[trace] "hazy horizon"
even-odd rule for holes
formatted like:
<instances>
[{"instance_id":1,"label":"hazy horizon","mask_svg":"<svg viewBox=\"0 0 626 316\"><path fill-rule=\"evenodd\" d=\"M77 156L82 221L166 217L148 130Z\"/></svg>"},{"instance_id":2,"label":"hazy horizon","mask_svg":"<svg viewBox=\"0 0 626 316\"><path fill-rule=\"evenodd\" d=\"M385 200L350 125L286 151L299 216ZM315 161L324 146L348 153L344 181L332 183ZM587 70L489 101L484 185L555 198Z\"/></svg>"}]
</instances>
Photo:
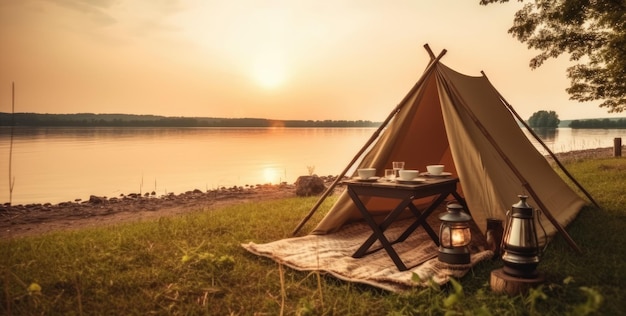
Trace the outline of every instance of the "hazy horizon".
<instances>
[{"instance_id":1,"label":"hazy horizon","mask_svg":"<svg viewBox=\"0 0 626 316\"><path fill-rule=\"evenodd\" d=\"M85 112L63 113L52 113L30 112L17 112L16 110L15 114L33 114L56 115L112 115L145 116L170 117L174 118L178 117L191 118L209 118L232 119L240 119L244 118L249 119L257 119L280 120L310 120L308 119L279 119L264 117L226 117L204 116L188 116L166 115L162 115L150 113L143 114L121 113L103 113ZM10 112L0 111L0 113L9 114L13 114ZM347 119L350 120L356 121L359 119ZM319 119L322 120L330 120L328 119ZM382 117L381 121L385 119Z\"/></svg>"},{"instance_id":2,"label":"hazy horizon","mask_svg":"<svg viewBox=\"0 0 626 316\"><path fill-rule=\"evenodd\" d=\"M205 116L185 116L150 114L141 114L119 113L95 113L91 112L73 113L48 113L26 112L15 112L15 114L23 113L26 114L40 114L63 115L79 115L83 114L88 115L107 115L150 116L173 118L201 118L224 119L260 119L265 120L288 121L310 121L308 120L317 121L370 121L374 123L382 123L386 118L386 116L376 120L349 119L351 118L343 119L293 119L288 118L286 119L278 119L267 117L227 117ZM602 117L580 118L564 119L558 118L562 121L582 120L603 119L607 118L612 119L619 119L621 118L626 119L626 113L619 113L623 116L613 117ZM10 112L0 111L0 113L13 114ZM528 118L522 117L523 119L528 120Z\"/></svg>"},{"instance_id":3,"label":"hazy horizon","mask_svg":"<svg viewBox=\"0 0 626 316\"><path fill-rule=\"evenodd\" d=\"M565 68L572 65L567 56L547 61L540 69L530 70L529 61L536 54L506 32L513 24L514 14L525 4L517 2L480 6L478 1L418 1L402 0L391 3L377 0L317 1L310 0L236 1L163 0L157 1L104 0L93 2L21 0L0 2L0 45L4 48L0 63L0 111L11 112L11 83L15 82L15 112L52 113L109 113L193 117L262 117L279 120L380 120L386 117L420 77L429 60L423 44L429 44L435 54L448 50L441 62L466 75L481 76L481 70L524 119L541 110L555 111L562 120L624 116L598 107L599 102L572 102L564 90L569 86Z\"/></svg>"}]
</instances>

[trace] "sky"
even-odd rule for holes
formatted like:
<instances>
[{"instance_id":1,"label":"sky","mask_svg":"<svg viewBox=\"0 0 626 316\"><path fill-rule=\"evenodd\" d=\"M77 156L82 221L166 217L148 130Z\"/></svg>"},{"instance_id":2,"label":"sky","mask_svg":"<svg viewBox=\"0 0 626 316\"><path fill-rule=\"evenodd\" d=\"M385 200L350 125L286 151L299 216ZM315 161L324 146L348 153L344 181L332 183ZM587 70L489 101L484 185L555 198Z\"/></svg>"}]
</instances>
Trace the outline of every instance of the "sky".
<instances>
[{"instance_id":1,"label":"sky","mask_svg":"<svg viewBox=\"0 0 626 316\"><path fill-rule=\"evenodd\" d=\"M15 86L15 111L43 113L108 113L149 114L171 116L246 117L290 120L384 120L420 77L430 58L423 46L428 43L436 55L445 48L444 64L466 75L479 76L481 71L525 120L538 110L555 111L561 120L626 116L622 114L609 114L595 102L580 103L570 100L565 90L569 85L565 69L573 63L565 56L547 61L540 69L531 70L528 66L530 59L537 54L508 34L515 12L524 5L518 2L481 6L478 0L401 0L395 1L353 0L37 0L0 0L0 112L11 112L12 82Z\"/></svg>"}]
</instances>

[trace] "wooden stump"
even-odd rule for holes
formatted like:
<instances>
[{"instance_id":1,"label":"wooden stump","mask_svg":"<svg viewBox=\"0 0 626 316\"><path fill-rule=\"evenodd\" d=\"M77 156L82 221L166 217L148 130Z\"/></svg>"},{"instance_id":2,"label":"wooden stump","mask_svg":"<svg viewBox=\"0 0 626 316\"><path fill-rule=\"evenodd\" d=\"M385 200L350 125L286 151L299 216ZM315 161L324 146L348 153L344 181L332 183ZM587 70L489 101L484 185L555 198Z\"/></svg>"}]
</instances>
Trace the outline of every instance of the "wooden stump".
<instances>
[{"instance_id":1,"label":"wooden stump","mask_svg":"<svg viewBox=\"0 0 626 316\"><path fill-rule=\"evenodd\" d=\"M522 278L511 276L505 273L504 273L503 269L496 269L491 272L490 282L490 286L493 291L497 293L505 293L509 295L509 296L513 296L526 293L530 288L537 286L545 281L545 276L540 272L536 277L532 278Z\"/></svg>"}]
</instances>

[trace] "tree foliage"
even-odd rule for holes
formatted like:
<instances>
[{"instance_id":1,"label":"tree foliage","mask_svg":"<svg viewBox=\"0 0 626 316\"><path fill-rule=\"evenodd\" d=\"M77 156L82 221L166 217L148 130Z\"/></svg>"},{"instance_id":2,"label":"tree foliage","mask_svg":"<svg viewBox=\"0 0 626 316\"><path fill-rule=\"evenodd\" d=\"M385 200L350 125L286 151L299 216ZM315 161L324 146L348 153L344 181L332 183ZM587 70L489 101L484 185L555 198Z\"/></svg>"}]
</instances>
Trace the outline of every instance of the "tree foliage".
<instances>
[{"instance_id":1,"label":"tree foliage","mask_svg":"<svg viewBox=\"0 0 626 316\"><path fill-rule=\"evenodd\" d=\"M528 120L528 126L533 127L555 128L559 126L560 121L555 111L548 111L542 110L534 113Z\"/></svg>"},{"instance_id":2,"label":"tree foliage","mask_svg":"<svg viewBox=\"0 0 626 316\"><path fill-rule=\"evenodd\" d=\"M539 54L530 60L530 67L534 69L542 65L546 60L557 57L564 53L569 54L570 60L580 62L567 69L567 75L571 82L570 87L566 89L571 99L581 101L601 100L600 107L605 107L610 112L623 112L626 108L626 1L622 0L534 0L527 3L515 15L513 25L508 31L521 42L526 43L529 48L540 50ZM507 2L510 0L480 0L481 5Z\"/></svg>"},{"instance_id":3,"label":"tree foliage","mask_svg":"<svg viewBox=\"0 0 626 316\"><path fill-rule=\"evenodd\" d=\"M626 129L626 119L622 118L618 119L610 119L607 118L603 119L597 119L577 120L573 120L568 126L572 128L597 129L604 129L609 128L622 129Z\"/></svg>"}]
</instances>

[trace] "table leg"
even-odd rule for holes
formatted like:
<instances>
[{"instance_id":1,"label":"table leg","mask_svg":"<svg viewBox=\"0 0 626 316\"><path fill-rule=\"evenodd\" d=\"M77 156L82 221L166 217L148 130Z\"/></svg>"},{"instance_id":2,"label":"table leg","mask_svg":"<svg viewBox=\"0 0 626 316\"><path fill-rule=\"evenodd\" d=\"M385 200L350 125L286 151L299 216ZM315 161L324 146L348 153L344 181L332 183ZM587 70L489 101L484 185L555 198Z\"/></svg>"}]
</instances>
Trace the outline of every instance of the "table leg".
<instances>
[{"instance_id":1,"label":"table leg","mask_svg":"<svg viewBox=\"0 0 626 316\"><path fill-rule=\"evenodd\" d=\"M442 193L437 198L421 215L417 216L417 220L409 226L405 232L395 241L397 242L401 242L407 239L411 233L417 229L421 224L429 235L438 247L439 245L439 238L438 236L426 221L426 218L447 198L450 193ZM413 207L417 212L417 210L413 204L408 207Z\"/></svg>"},{"instance_id":2,"label":"table leg","mask_svg":"<svg viewBox=\"0 0 626 316\"><path fill-rule=\"evenodd\" d=\"M348 193L357 207L361 212L366 221L372 229L373 233L359 249L353 254L352 258L360 258L364 256L375 241L378 239L400 271L405 271L407 268L393 248L391 244L384 234L384 231L411 201L410 198L403 200L383 221L380 225L377 224L362 202L354 191L348 188Z\"/></svg>"},{"instance_id":3,"label":"table leg","mask_svg":"<svg viewBox=\"0 0 626 316\"><path fill-rule=\"evenodd\" d=\"M404 209L410 204L410 200L401 202L392 212L390 212L387 216L380 224L377 224L366 210L363 215L366 220L370 226L374 225L382 231L380 232L384 232L389 226ZM361 257L367 254L369 249L374 243L378 237L377 233L372 233L370 236L356 252L353 256L356 258ZM369 252L371 253L381 249L379 248ZM366 218L371 218L371 222ZM396 242L395 240L392 244Z\"/></svg>"}]
</instances>

